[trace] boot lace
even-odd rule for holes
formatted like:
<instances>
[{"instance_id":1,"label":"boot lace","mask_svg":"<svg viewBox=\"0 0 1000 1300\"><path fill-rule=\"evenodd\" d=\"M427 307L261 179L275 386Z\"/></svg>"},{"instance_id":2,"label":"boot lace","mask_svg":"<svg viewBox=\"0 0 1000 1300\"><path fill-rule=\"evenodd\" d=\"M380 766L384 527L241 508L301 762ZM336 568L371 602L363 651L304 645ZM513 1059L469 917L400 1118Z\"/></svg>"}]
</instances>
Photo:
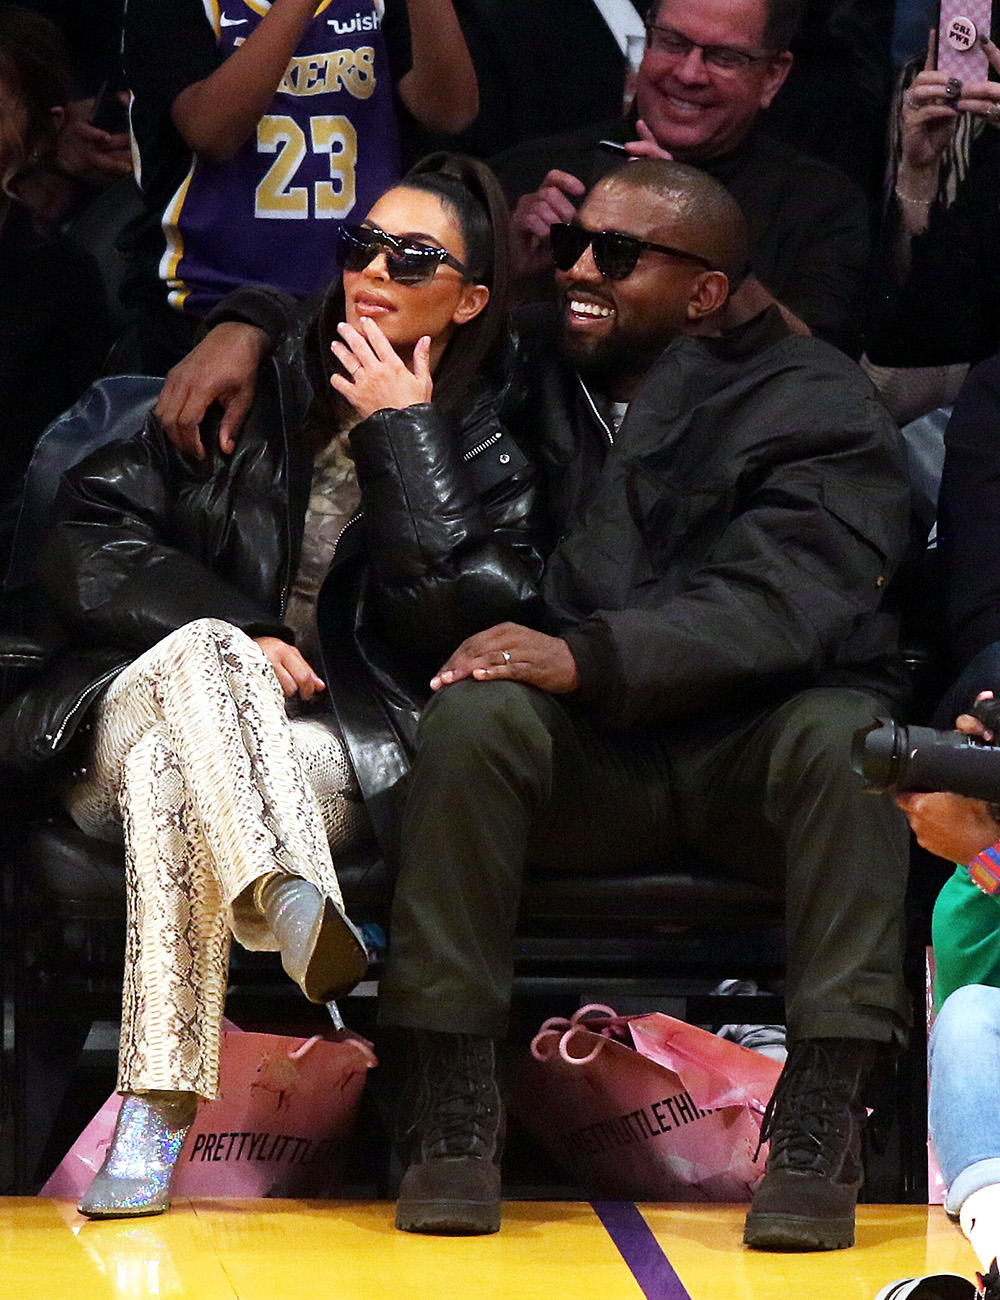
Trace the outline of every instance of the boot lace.
<instances>
[{"instance_id":1,"label":"boot lace","mask_svg":"<svg viewBox=\"0 0 1000 1300\"><path fill-rule=\"evenodd\" d=\"M419 1144L424 1160L459 1155L494 1157L502 1118L499 1094L494 1077L493 1044L464 1035L440 1035L440 1039L456 1039L445 1046L434 1043L421 1052L418 1103L413 1112L413 1120L404 1137Z\"/></svg>"},{"instance_id":2,"label":"boot lace","mask_svg":"<svg viewBox=\"0 0 1000 1300\"><path fill-rule=\"evenodd\" d=\"M766 1140L770 1142L769 1166L827 1175L836 1172L849 1146L853 1121L853 1090L835 1065L822 1040L806 1040L796 1044L764 1113L755 1160Z\"/></svg>"}]
</instances>

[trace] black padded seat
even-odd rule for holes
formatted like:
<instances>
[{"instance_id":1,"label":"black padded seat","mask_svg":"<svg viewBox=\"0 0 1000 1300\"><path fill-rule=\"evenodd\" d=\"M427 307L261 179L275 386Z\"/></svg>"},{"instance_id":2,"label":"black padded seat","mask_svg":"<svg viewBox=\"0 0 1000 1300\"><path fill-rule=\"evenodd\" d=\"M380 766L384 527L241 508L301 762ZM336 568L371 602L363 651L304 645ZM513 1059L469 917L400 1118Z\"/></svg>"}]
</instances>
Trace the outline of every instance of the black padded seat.
<instances>
[{"instance_id":1,"label":"black padded seat","mask_svg":"<svg viewBox=\"0 0 1000 1300\"><path fill-rule=\"evenodd\" d=\"M728 933L745 938L750 930L781 928L784 919L781 891L768 889L680 859L659 872L594 874L528 873L518 932L530 945L536 961L548 939L560 947L568 941L581 968L586 969L590 944L609 938L620 951L623 941L661 946L660 958L668 965L670 943L696 932ZM121 847L89 838L66 819L54 818L28 828L17 856L19 909L43 929L93 923L106 926L123 939L125 906L124 868ZM359 922L387 923L392 885L391 874L383 861L369 849L362 848L338 857L337 866L348 912Z\"/></svg>"}]
</instances>

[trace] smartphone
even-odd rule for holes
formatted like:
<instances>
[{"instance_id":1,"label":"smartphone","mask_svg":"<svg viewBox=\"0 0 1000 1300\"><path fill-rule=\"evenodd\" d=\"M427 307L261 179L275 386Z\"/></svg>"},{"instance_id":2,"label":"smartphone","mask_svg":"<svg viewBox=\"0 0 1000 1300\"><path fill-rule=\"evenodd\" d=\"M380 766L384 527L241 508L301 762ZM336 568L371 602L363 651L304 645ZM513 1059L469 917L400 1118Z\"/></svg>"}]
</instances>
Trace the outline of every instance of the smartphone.
<instances>
[{"instance_id":1,"label":"smartphone","mask_svg":"<svg viewBox=\"0 0 1000 1300\"><path fill-rule=\"evenodd\" d=\"M993 0L940 0L937 34L937 69L964 82L988 80L992 70L978 39L981 35L991 36L993 31Z\"/></svg>"},{"instance_id":2,"label":"smartphone","mask_svg":"<svg viewBox=\"0 0 1000 1300\"><path fill-rule=\"evenodd\" d=\"M96 98L94 109L90 124L110 134L128 133L128 111L126 105L120 100L116 91L112 89L110 83L106 81L102 86Z\"/></svg>"},{"instance_id":3,"label":"smartphone","mask_svg":"<svg viewBox=\"0 0 1000 1300\"><path fill-rule=\"evenodd\" d=\"M620 156L627 157L631 156L628 150L624 144L608 139L602 139L597 142L598 148L610 153Z\"/></svg>"}]
</instances>

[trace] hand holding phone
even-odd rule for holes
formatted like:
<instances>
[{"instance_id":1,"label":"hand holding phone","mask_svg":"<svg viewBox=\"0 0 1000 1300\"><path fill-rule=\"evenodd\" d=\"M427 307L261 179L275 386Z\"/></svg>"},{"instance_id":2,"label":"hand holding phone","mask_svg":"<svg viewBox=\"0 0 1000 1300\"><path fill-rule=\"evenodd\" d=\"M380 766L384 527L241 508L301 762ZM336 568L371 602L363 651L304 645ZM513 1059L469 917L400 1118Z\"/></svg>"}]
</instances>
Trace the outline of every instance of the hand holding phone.
<instances>
[{"instance_id":1,"label":"hand holding phone","mask_svg":"<svg viewBox=\"0 0 1000 1300\"><path fill-rule=\"evenodd\" d=\"M990 73L990 64L981 42L981 37L990 38L993 24L992 0L940 0L937 34L937 70L964 83L986 80Z\"/></svg>"}]
</instances>

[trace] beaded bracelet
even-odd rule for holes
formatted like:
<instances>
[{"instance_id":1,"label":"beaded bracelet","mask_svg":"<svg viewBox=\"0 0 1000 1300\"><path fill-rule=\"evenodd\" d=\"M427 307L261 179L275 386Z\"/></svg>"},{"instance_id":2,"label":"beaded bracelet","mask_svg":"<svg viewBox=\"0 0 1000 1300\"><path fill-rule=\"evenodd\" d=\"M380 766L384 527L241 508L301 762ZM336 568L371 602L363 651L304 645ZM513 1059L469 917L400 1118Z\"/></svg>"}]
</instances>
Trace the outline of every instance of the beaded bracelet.
<instances>
[{"instance_id":1,"label":"beaded bracelet","mask_svg":"<svg viewBox=\"0 0 1000 1300\"><path fill-rule=\"evenodd\" d=\"M930 206L934 201L933 197L926 199L921 199L908 196L902 194L897 186L894 190L895 195L902 203L907 204L925 206Z\"/></svg>"},{"instance_id":2,"label":"beaded bracelet","mask_svg":"<svg viewBox=\"0 0 1000 1300\"><path fill-rule=\"evenodd\" d=\"M969 863L967 867L971 881L985 894L992 896L1000 892L1000 842L986 848Z\"/></svg>"}]
</instances>

